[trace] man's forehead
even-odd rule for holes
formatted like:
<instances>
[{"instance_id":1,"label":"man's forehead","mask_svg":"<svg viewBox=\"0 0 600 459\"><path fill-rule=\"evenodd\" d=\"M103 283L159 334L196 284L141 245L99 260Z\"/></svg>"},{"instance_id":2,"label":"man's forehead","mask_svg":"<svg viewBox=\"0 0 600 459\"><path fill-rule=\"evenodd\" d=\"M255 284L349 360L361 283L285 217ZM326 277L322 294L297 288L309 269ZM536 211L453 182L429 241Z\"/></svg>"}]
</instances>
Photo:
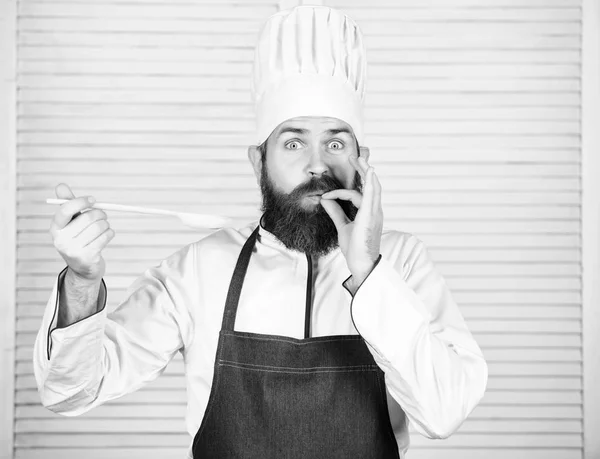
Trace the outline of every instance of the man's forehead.
<instances>
[{"instance_id":1,"label":"man's forehead","mask_svg":"<svg viewBox=\"0 0 600 459\"><path fill-rule=\"evenodd\" d=\"M274 133L276 137L287 132L291 132L299 134L316 134L327 133L333 131L337 133L347 133L352 135L353 131L349 124L340 119L328 117L318 117L305 116L301 117L296 117L285 121L276 128Z\"/></svg>"}]
</instances>

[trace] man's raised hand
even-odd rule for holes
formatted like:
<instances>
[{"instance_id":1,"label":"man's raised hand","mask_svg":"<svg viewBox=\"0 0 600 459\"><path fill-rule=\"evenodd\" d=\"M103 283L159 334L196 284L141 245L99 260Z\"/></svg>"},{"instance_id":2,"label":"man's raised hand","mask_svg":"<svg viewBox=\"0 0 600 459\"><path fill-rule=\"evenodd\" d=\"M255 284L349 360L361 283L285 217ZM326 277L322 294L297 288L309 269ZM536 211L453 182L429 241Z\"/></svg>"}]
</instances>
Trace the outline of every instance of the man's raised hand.
<instances>
[{"instance_id":1,"label":"man's raised hand","mask_svg":"<svg viewBox=\"0 0 600 459\"><path fill-rule=\"evenodd\" d=\"M382 230L383 226L383 213L381 203L381 185L373 169L364 158L353 155L348 159L362 178L364 186L362 194L355 190L343 189L334 190L323 194L321 204L335 224L338 234L338 239L341 250L346 259L347 264L356 284L360 285L372 270L375 263L379 256ZM355 219L351 221L346 215L335 199L340 199L352 202L358 209Z\"/></svg>"},{"instance_id":2,"label":"man's raised hand","mask_svg":"<svg viewBox=\"0 0 600 459\"><path fill-rule=\"evenodd\" d=\"M67 264L70 271L82 281L97 282L103 277L105 270L105 262L102 256L102 251L115 235L107 220L107 216L101 209L91 209L95 201L93 197L88 196L76 198L69 187L65 184L59 184L55 190L57 198L70 200L60 206L53 218L50 229L54 246Z\"/></svg>"}]
</instances>

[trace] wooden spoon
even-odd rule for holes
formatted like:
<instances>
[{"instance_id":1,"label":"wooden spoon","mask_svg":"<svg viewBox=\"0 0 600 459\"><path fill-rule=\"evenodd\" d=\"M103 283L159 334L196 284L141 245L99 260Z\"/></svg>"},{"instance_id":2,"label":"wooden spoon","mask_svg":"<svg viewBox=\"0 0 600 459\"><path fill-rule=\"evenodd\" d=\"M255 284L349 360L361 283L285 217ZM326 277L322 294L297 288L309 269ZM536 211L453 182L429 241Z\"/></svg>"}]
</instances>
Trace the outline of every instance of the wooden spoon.
<instances>
[{"instance_id":1,"label":"wooden spoon","mask_svg":"<svg viewBox=\"0 0 600 459\"><path fill-rule=\"evenodd\" d=\"M189 213L160 209L135 206L96 202L91 206L94 208L105 210L154 215L160 215L176 217L186 226L196 229L216 229L231 225L231 219L224 217L212 215ZM50 198L45 201L49 204L63 204L69 200Z\"/></svg>"}]
</instances>

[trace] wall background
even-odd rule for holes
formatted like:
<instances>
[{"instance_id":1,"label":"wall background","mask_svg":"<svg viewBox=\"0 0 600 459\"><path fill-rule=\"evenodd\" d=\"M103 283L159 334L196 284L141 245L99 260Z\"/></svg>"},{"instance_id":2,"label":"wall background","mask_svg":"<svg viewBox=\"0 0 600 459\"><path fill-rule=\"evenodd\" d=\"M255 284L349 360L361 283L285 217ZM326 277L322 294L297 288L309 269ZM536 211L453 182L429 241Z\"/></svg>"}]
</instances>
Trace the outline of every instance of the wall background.
<instances>
[{"instance_id":1,"label":"wall background","mask_svg":"<svg viewBox=\"0 0 600 459\"><path fill-rule=\"evenodd\" d=\"M584 309L598 311L598 290L589 290L587 307L582 301L583 274L582 203L582 113L599 120L597 108L582 108L582 64L583 55L600 62L598 55L582 54L583 7L598 14L598 0L466 0L438 1L328 0L322 3L342 9L358 22L365 35L369 61L367 142L383 186L386 225L416 234L426 243L489 362L490 376L486 397L457 433L446 441L433 441L413 434L409 458L583 458L584 408L598 407L598 389L583 392L586 375L597 375L599 365L589 347L584 369L582 347L594 340L581 334ZM185 394L181 357L176 358L158 380L141 390L73 419L56 415L40 406L31 364L31 349L47 297L63 262L53 249L47 229L54 209L43 203L58 182L67 182L79 194L92 194L99 200L233 216L239 225L258 217L259 192L245 153L254 127L249 78L255 35L264 19L279 8L277 0L160 2L156 0L62 1L2 0L3 37L14 37L13 51L4 40L8 60L3 63L2 134L2 148L7 150L0 170L8 186L2 189L3 240L8 241L1 279L9 294L2 304L5 332L2 359L10 369L2 378L3 402L15 407L4 422L2 458L183 458L188 441L183 422ZM118 234L106 251L109 311L115 307L134 277L181 246L205 235L186 229L173 220L113 214L110 221ZM588 145L588 167L599 166L597 134ZM587 459L598 449L598 441L588 437ZM590 217L587 234L593 239L600 226ZM597 184L587 181L587 193L600 194ZM596 15L588 26L597 37L599 24ZM597 417L584 427L598 432ZM587 202L596 213L598 199Z\"/></svg>"}]
</instances>

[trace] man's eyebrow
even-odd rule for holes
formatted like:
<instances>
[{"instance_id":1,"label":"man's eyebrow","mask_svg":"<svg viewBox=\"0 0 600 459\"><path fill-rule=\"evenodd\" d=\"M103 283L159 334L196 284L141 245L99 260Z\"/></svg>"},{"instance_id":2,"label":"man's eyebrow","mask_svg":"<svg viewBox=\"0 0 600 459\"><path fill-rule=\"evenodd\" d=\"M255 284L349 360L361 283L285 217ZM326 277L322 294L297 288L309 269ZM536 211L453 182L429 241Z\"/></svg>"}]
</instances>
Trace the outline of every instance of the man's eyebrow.
<instances>
[{"instance_id":1,"label":"man's eyebrow","mask_svg":"<svg viewBox=\"0 0 600 459\"><path fill-rule=\"evenodd\" d=\"M278 133L277 137L280 137L282 134L287 133L294 133L299 135L303 135L308 133L308 130L300 128L289 127L285 127Z\"/></svg>"},{"instance_id":2,"label":"man's eyebrow","mask_svg":"<svg viewBox=\"0 0 600 459\"><path fill-rule=\"evenodd\" d=\"M286 133L292 133L300 135L304 135L309 132L307 129L290 127L285 127L278 133L277 138ZM343 128L331 129L324 131L327 135L335 135L341 133L346 133L352 136L352 132L349 128L341 127Z\"/></svg>"},{"instance_id":3,"label":"man's eyebrow","mask_svg":"<svg viewBox=\"0 0 600 459\"><path fill-rule=\"evenodd\" d=\"M352 132L347 128L341 128L337 129L330 129L324 132L329 135L335 135L341 133L346 133L350 135L352 135Z\"/></svg>"}]
</instances>

